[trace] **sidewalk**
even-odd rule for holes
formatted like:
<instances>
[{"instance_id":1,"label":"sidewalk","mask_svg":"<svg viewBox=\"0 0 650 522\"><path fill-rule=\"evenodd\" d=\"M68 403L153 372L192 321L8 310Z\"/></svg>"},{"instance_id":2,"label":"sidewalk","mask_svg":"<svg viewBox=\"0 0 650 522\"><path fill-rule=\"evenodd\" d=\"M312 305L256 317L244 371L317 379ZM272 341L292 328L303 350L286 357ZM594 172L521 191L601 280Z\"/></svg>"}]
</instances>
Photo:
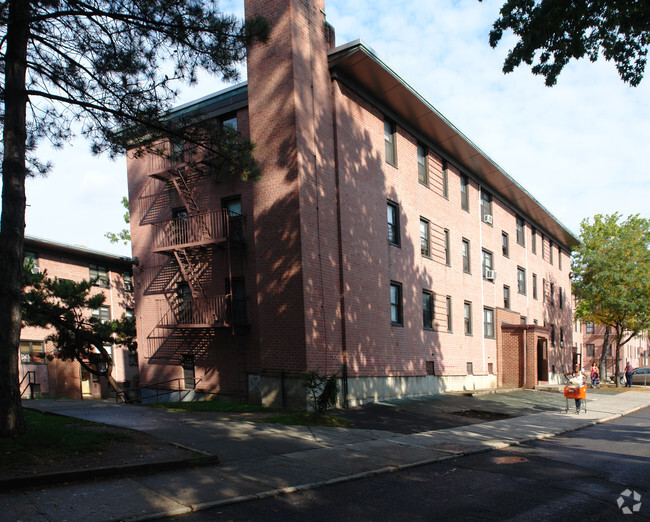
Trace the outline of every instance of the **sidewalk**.
<instances>
[{"instance_id":1,"label":"sidewalk","mask_svg":"<svg viewBox=\"0 0 650 522\"><path fill-rule=\"evenodd\" d=\"M500 420L439 429L415 431L417 424L412 417L410 433L375 429L317 428L272 425L230 420L217 420L201 415L170 412L138 406L122 405L96 401L35 401L34 405L50 412L132 428L152 434L164 440L219 457L221 464L147 475L58 485L0 494L1 520L30 521L63 520L71 521L144 520L181 514L226 504L261 498L396 471L455 457L549 437L612 419L650 405L650 392L629 391L624 393L590 394L587 414L564 413L565 400L562 394L547 392L520 392L501 397L475 398L442 396L428 401L424 399L393 401L384 405L382 425L390 425L388 419L392 413L397 417L420 411L424 426L433 424L431 420L452 406L471 405L479 409L486 399L493 411L500 402L504 413L518 411L520 416ZM550 411L531 413L540 409L542 404Z\"/></svg>"}]
</instances>

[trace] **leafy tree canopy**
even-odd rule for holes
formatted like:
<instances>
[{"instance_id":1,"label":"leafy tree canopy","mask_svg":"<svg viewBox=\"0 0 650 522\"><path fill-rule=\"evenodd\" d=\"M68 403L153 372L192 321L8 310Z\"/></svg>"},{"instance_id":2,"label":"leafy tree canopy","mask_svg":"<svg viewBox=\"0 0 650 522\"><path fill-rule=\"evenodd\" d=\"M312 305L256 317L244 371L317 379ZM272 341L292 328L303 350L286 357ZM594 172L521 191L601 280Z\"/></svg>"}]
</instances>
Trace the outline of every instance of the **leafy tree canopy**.
<instances>
[{"instance_id":1,"label":"leafy tree canopy","mask_svg":"<svg viewBox=\"0 0 650 522\"><path fill-rule=\"evenodd\" d=\"M576 298L575 316L585 321L590 321L612 329L617 347L616 354L616 369L620 358L620 347L636 335L650 328L650 220L634 215L623 221L619 213L611 215L596 215L592 222L585 220L581 223L580 245L574 250L572 260L572 290Z\"/></svg>"},{"instance_id":2,"label":"leafy tree canopy","mask_svg":"<svg viewBox=\"0 0 650 522\"><path fill-rule=\"evenodd\" d=\"M544 76L546 85L553 86L565 65L572 59L589 58L593 63L602 55L606 60L614 62L622 80L632 86L637 86L643 79L650 40L650 3L646 0L591 0L569 1L543 0L507 0L500 10L500 16L494 24L489 37L490 46L496 47L505 31L512 30L519 40L506 57L503 68L504 73L511 72L522 63L532 66L533 74Z\"/></svg>"}]
</instances>

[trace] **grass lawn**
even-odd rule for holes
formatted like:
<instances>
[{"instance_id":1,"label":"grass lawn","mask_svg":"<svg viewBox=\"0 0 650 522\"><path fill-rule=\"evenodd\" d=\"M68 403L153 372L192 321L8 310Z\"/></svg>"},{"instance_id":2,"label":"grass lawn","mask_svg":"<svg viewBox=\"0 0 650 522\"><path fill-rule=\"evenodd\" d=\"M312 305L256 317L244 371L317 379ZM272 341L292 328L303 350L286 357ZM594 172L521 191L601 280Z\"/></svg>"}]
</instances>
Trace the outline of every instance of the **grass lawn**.
<instances>
[{"instance_id":1,"label":"grass lawn","mask_svg":"<svg viewBox=\"0 0 650 522\"><path fill-rule=\"evenodd\" d=\"M259 422L290 425L337 427L347 426L350 422L346 419L330 415L324 415L320 417L315 417L313 413L303 412L283 412L279 410L256 405L245 404L223 401L199 401L195 402L173 402L144 404L148 406L164 408L173 411L206 412L249 413L260 413L269 414L255 419Z\"/></svg>"},{"instance_id":2,"label":"grass lawn","mask_svg":"<svg viewBox=\"0 0 650 522\"><path fill-rule=\"evenodd\" d=\"M27 425L27 434L13 439L0 438L0 469L9 469L26 465L64 459L71 455L81 455L88 453L100 451L103 446L110 441L129 439L129 435L113 431L107 426L87 421L54 415L50 415L25 409L23 411Z\"/></svg>"}]
</instances>

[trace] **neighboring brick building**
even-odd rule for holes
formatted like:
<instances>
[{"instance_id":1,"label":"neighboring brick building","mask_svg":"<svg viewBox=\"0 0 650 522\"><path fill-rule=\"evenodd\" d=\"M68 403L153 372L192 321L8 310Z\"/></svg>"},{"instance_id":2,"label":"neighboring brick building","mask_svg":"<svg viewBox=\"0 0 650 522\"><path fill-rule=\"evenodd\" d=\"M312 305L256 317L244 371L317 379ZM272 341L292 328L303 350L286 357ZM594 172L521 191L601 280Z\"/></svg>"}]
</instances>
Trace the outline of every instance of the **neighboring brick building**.
<instances>
[{"instance_id":1,"label":"neighboring brick building","mask_svg":"<svg viewBox=\"0 0 650 522\"><path fill-rule=\"evenodd\" d=\"M595 360L599 364L605 340L605 327L589 322L583 322L576 320L574 324L574 351L577 355L575 362L581 364L584 369L589 369ZM646 366L650 365L650 338L648 332L643 333L627 342L621 349L619 373L623 371L627 361L631 363L633 367ZM612 376L614 368L616 347L610 334L609 345L606 356L606 364L607 376Z\"/></svg>"},{"instance_id":2,"label":"neighboring brick building","mask_svg":"<svg viewBox=\"0 0 650 522\"><path fill-rule=\"evenodd\" d=\"M186 380L199 391L278 405L300 404L300 375L307 370L339 374L343 396L352 404L380 398L502 386L533 386L539 382L557 381L573 360L569 251L579 241L539 203L420 96L360 41L334 48L334 31L325 21L323 0L246 0L246 16L263 15L271 25L270 40L249 49L247 82L174 110L177 117L213 118L216 125L233 125L253 141L263 177L257 183L235 181L216 185L207 179L210 161L170 143L170 159L128 156L128 173L133 252L141 261L135 275L141 383Z\"/></svg>"},{"instance_id":3,"label":"neighboring brick building","mask_svg":"<svg viewBox=\"0 0 650 522\"><path fill-rule=\"evenodd\" d=\"M108 320L118 319L124 314L133 313L134 305L131 277L131 258L120 257L83 248L26 236L24 244L25 257L34 259L35 269L47 272L48 277L75 281L88 280L92 277L99 277L93 293L103 292L106 298L101 309L87 312ZM78 361L63 361L55 356L56 348L51 341L46 341L52 330L34 327L25 327L21 330L20 363L21 391L25 390L22 396L27 397L31 394L26 390L29 380L28 372L32 372L32 379L37 385L36 396L52 398L93 398L110 396L110 388L104 379L99 379L82 369ZM126 347L114 345L107 348L114 360L113 376L118 383L130 385L138 372L137 353L130 353Z\"/></svg>"}]
</instances>

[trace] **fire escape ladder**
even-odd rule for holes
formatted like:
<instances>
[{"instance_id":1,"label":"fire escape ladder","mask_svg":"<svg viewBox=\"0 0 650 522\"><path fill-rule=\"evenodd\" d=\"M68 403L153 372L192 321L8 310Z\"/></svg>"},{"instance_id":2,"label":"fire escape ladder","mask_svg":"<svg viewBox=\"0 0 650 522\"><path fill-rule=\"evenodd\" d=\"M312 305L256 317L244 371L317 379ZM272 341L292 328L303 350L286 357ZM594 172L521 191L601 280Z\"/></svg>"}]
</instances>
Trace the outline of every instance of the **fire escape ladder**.
<instances>
[{"instance_id":1,"label":"fire escape ladder","mask_svg":"<svg viewBox=\"0 0 650 522\"><path fill-rule=\"evenodd\" d=\"M185 168L178 168L171 170L172 176L171 180L175 187L187 211L189 216L195 216L200 236L202 239L206 239L210 237L210 232L207 225L205 216L200 216L201 210L194 196L192 189L187 180Z\"/></svg>"},{"instance_id":2,"label":"fire escape ladder","mask_svg":"<svg viewBox=\"0 0 650 522\"><path fill-rule=\"evenodd\" d=\"M181 272L184 279L190 287L192 297L196 300L201 300L205 302L207 298L199 279L199 276L196 264L192 259L187 249L180 248L175 250L174 251L174 255L179 266Z\"/></svg>"},{"instance_id":3,"label":"fire escape ladder","mask_svg":"<svg viewBox=\"0 0 650 522\"><path fill-rule=\"evenodd\" d=\"M181 199L187 210L189 215L195 215L201 213L198 204L195 199L191 189L184 175L184 169L173 169L171 179L181 198Z\"/></svg>"}]
</instances>

